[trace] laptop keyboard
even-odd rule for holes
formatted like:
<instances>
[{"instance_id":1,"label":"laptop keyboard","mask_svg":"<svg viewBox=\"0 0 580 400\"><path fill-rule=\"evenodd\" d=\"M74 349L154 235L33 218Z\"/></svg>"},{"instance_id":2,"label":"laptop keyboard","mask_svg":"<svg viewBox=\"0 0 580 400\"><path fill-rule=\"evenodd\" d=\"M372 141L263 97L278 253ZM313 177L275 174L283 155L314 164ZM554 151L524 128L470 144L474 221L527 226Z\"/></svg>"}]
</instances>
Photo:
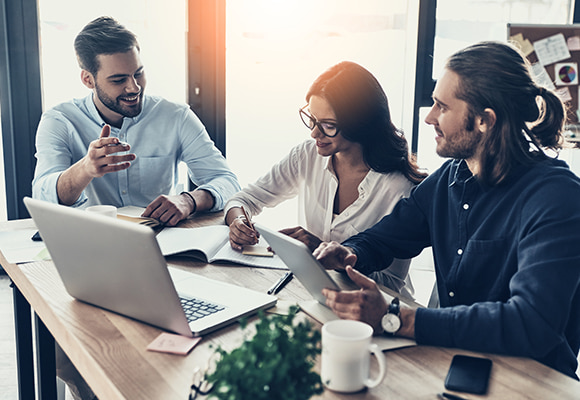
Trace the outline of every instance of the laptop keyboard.
<instances>
[{"instance_id":1,"label":"laptop keyboard","mask_svg":"<svg viewBox=\"0 0 580 400\"><path fill-rule=\"evenodd\" d=\"M181 297L180 300L186 316L188 322L192 322L225 309L225 307L220 305L199 299L193 298L185 298Z\"/></svg>"}]
</instances>

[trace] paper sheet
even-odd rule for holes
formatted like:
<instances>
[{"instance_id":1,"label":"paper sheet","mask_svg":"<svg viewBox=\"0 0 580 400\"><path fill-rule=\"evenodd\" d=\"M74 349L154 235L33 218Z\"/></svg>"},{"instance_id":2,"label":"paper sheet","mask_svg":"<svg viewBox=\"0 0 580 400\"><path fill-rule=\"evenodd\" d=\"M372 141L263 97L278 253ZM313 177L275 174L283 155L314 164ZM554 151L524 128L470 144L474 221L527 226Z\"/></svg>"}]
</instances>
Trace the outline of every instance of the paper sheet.
<instances>
[{"instance_id":1,"label":"paper sheet","mask_svg":"<svg viewBox=\"0 0 580 400\"><path fill-rule=\"evenodd\" d=\"M537 41L533 43L536 54L541 64L545 66L571 57L566 41L563 34L560 33Z\"/></svg>"},{"instance_id":2,"label":"paper sheet","mask_svg":"<svg viewBox=\"0 0 580 400\"><path fill-rule=\"evenodd\" d=\"M307 314L322 324L326 322L338 319L338 318L332 311L315 300L310 300L299 302L300 308ZM415 346L417 345L415 341L410 339L398 337L390 337L382 335L384 336L373 336L373 342L383 351L407 347Z\"/></svg>"},{"instance_id":3,"label":"paper sheet","mask_svg":"<svg viewBox=\"0 0 580 400\"><path fill-rule=\"evenodd\" d=\"M27 229L23 230L0 232L0 249L8 262L15 264L38 261L45 260L49 260L50 256L44 243L31 240L31 238L35 233L37 229Z\"/></svg>"},{"instance_id":4,"label":"paper sheet","mask_svg":"<svg viewBox=\"0 0 580 400\"><path fill-rule=\"evenodd\" d=\"M536 84L542 87L550 89L555 91L555 86L552 80L546 70L542 65L542 64L538 62L532 65L532 71Z\"/></svg>"},{"instance_id":5,"label":"paper sheet","mask_svg":"<svg viewBox=\"0 0 580 400\"><path fill-rule=\"evenodd\" d=\"M565 63L559 63L555 64L554 71L555 81L556 85L563 86L574 85L578 85L578 64L575 62L567 62Z\"/></svg>"},{"instance_id":6,"label":"paper sheet","mask_svg":"<svg viewBox=\"0 0 580 400\"><path fill-rule=\"evenodd\" d=\"M568 87L561 87L563 88L558 88L555 92L560 99L564 102L572 101L572 97L570 91Z\"/></svg>"}]
</instances>

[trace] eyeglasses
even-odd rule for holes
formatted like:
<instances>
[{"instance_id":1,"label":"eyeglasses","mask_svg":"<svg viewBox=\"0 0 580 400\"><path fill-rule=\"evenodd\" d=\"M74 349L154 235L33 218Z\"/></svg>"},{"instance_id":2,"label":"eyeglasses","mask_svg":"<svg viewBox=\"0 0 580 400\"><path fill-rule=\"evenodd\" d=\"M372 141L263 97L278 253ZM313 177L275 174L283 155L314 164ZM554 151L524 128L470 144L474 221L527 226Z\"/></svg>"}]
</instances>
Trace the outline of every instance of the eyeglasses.
<instances>
[{"instance_id":1,"label":"eyeglasses","mask_svg":"<svg viewBox=\"0 0 580 400\"><path fill-rule=\"evenodd\" d=\"M305 109L309 105L306 105L299 110L300 117L304 124L312 131L316 126L326 137L334 137L338 134L340 130L334 122L319 121L315 118L306 112Z\"/></svg>"},{"instance_id":2,"label":"eyeglasses","mask_svg":"<svg viewBox=\"0 0 580 400\"><path fill-rule=\"evenodd\" d=\"M210 394L213 389L213 386L209 387L207 382L205 379L205 372L200 369L200 367L195 367L193 377L193 382L191 386L188 400L195 400L199 394L203 396Z\"/></svg>"}]
</instances>

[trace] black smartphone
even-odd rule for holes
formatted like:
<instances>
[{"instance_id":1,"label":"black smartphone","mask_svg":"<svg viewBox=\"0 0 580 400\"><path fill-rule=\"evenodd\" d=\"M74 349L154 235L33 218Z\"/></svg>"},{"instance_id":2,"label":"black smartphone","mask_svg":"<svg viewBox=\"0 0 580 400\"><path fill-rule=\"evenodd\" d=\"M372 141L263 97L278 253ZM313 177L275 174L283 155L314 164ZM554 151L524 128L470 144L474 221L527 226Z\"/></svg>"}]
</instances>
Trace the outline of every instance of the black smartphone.
<instances>
[{"instance_id":1,"label":"black smartphone","mask_svg":"<svg viewBox=\"0 0 580 400\"><path fill-rule=\"evenodd\" d=\"M492 365L491 359L459 355L455 355L452 360L448 373L445 380L445 387L450 390L478 394L486 394Z\"/></svg>"}]
</instances>

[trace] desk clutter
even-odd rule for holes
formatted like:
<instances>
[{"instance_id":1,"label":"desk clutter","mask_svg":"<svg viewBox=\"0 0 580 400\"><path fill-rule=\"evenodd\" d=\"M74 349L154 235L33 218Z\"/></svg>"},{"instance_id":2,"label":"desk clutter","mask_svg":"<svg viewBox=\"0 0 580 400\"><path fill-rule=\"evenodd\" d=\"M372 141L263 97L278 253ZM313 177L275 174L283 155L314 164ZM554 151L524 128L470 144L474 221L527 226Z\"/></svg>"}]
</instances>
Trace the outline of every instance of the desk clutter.
<instances>
[{"instance_id":1,"label":"desk clutter","mask_svg":"<svg viewBox=\"0 0 580 400\"><path fill-rule=\"evenodd\" d=\"M231 381L225 375L226 363L217 368L217 349L221 347L235 361L242 357L240 349L246 341L252 341L255 351L267 350L268 346L258 346L254 343L262 317L249 319L245 328L236 323L194 339L171 334L157 328L73 299L67 292L52 261L41 261L18 264L8 262L1 246L0 262L14 284L14 306L21 310L33 308L39 319L51 330L41 329L36 334L44 340L53 338L59 342L99 398L125 398L183 400L191 393L191 398L202 398L218 381L226 383ZM578 398L580 383L531 359L465 351L433 346L423 346L413 343L401 344L385 352L388 367L386 379L376 387L346 395L324 388L314 397L323 400L386 398L414 398L435 399L439 395L448 400L448 395L469 398L473 395L443 393L445 377L456 354L489 358L493 363L486 398ZM178 268L184 274L216 279L246 287L264 295L287 271L230 264L211 264L191 258L160 258L174 269ZM277 305L263 312L267 317L286 318L283 314L290 314L294 304L299 304L304 313L296 313L293 324L308 320L318 333L325 321L337 317L324 312L324 307L312 299L312 295L302 284L297 274L279 294ZM281 350L266 354L259 362L260 368L247 367L235 373L245 382L255 379L253 387L276 374L282 378L290 377L282 362L295 362L294 358L306 360L306 356L292 348L292 357L280 356ZM18 341L20 358L17 363L25 366L37 359L38 373L19 383L19 391L34 386L34 381L53 382L56 376L39 360L48 349L54 354L54 346L43 347L34 352L26 349L27 341ZM30 219L0 223L0 232L43 246L43 242L33 242L30 238L37 230ZM275 398L274 387L293 388L292 384L282 380L280 384L262 386L262 393L251 398ZM273 320L269 319L266 335L278 333L295 341L296 331L272 329ZM216 214L213 219L188 221L190 227L222 223L224 216ZM24 334L32 317L21 314L16 323ZM331 271L330 276L343 288L350 288L343 275ZM316 354L311 372L320 373L321 354ZM302 387L297 398L304 399L311 397ZM220 377L208 378L214 370L225 372ZM378 368L372 364L370 377L378 376ZM50 393L50 386L43 385L42 390ZM316 384L316 375L308 374ZM309 308L308 301L316 303ZM302 343L301 348L309 348Z\"/></svg>"}]
</instances>

